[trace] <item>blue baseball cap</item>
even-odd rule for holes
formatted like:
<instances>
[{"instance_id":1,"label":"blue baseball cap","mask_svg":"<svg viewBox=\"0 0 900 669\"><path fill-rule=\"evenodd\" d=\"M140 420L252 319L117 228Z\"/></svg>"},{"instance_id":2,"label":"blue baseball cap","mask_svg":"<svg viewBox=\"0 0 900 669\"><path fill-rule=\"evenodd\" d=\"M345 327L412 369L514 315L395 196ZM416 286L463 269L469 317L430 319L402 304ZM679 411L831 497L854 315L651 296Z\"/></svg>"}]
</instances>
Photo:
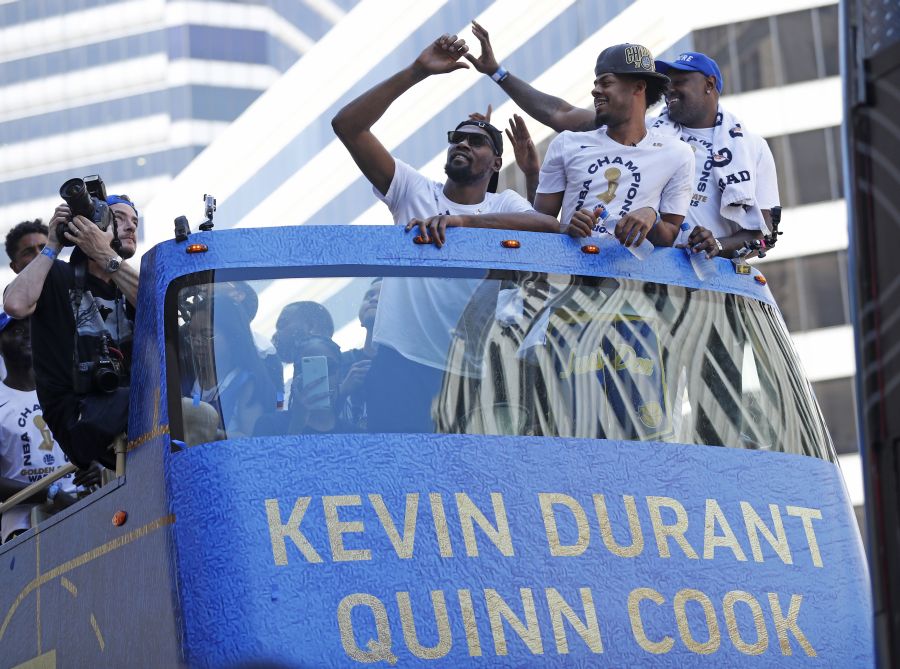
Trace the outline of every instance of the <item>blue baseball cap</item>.
<instances>
[{"instance_id":1,"label":"blue baseball cap","mask_svg":"<svg viewBox=\"0 0 900 669\"><path fill-rule=\"evenodd\" d=\"M672 69L684 71L696 71L708 76L714 76L716 80L716 89L721 94L723 87L723 80L720 69L715 61L703 53L695 52L684 52L679 55L677 59L671 62L659 60L655 60L655 67L658 72L666 73Z\"/></svg>"}]
</instances>

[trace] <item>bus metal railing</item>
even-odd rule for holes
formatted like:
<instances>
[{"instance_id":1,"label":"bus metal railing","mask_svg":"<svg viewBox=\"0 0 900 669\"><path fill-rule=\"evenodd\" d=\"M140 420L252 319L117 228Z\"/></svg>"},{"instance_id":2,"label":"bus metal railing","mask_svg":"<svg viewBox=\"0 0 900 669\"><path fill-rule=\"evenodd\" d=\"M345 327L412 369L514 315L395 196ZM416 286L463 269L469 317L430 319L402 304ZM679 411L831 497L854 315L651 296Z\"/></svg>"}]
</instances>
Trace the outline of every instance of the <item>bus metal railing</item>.
<instances>
[{"instance_id":1,"label":"bus metal railing","mask_svg":"<svg viewBox=\"0 0 900 669\"><path fill-rule=\"evenodd\" d=\"M0 515L36 494L45 490L58 480L78 471L78 467L72 463L68 463L16 493L0 504ZM115 455L115 478L124 477L127 446L127 440L123 434L113 442L113 448Z\"/></svg>"}]
</instances>

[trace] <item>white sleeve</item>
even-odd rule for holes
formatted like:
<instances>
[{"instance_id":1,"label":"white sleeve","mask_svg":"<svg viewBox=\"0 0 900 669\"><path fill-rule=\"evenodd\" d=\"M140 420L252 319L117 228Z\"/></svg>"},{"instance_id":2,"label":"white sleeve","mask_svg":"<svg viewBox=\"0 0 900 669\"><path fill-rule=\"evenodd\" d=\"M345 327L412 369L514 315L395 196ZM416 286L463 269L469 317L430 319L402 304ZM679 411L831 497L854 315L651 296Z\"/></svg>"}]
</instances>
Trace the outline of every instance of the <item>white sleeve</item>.
<instances>
[{"instance_id":1,"label":"white sleeve","mask_svg":"<svg viewBox=\"0 0 900 669\"><path fill-rule=\"evenodd\" d=\"M757 186L756 191L756 201L760 209L770 209L774 206L778 206L780 202L778 190L777 175L774 159L769 146L761 136L758 140L759 144L756 171Z\"/></svg>"},{"instance_id":2,"label":"white sleeve","mask_svg":"<svg viewBox=\"0 0 900 669\"><path fill-rule=\"evenodd\" d=\"M494 211L498 213L512 213L533 212L534 210L531 204L517 192L511 189L507 189L497 195L497 206Z\"/></svg>"},{"instance_id":3,"label":"white sleeve","mask_svg":"<svg viewBox=\"0 0 900 669\"><path fill-rule=\"evenodd\" d=\"M680 158L680 164L664 187L660 197L660 201L658 210L660 214L666 213L683 216L687 216L692 190L692 183L695 167L693 152L687 144L678 140L680 156L673 156L676 160Z\"/></svg>"},{"instance_id":4,"label":"white sleeve","mask_svg":"<svg viewBox=\"0 0 900 669\"><path fill-rule=\"evenodd\" d=\"M551 141L541 167L537 193L557 193L566 191L566 177L564 159L564 146L566 132L559 135Z\"/></svg>"},{"instance_id":5,"label":"white sleeve","mask_svg":"<svg viewBox=\"0 0 900 669\"><path fill-rule=\"evenodd\" d=\"M387 192L383 195L373 185L372 189L377 198L386 204L393 214L398 206L409 198L411 192L417 192L417 188L431 189L431 182L425 177L401 160L394 158L395 170L393 178Z\"/></svg>"}]
</instances>

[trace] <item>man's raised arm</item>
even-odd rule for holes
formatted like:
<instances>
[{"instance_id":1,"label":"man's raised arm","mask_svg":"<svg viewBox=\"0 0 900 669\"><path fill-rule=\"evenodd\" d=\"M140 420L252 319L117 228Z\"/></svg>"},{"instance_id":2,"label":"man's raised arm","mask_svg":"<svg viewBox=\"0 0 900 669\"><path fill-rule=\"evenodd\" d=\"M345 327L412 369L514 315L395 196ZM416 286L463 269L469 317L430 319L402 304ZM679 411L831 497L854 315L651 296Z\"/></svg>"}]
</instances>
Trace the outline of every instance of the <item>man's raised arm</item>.
<instances>
[{"instance_id":1,"label":"man's raised arm","mask_svg":"<svg viewBox=\"0 0 900 669\"><path fill-rule=\"evenodd\" d=\"M48 224L48 240L44 250L19 272L5 290L3 298L3 310L12 317L18 319L26 318L34 312L38 300L42 292L45 280L53 265L55 256L63 248L57 237L57 229L59 224L67 221L71 216L71 211L67 204L61 204L55 209L54 214Z\"/></svg>"},{"instance_id":2,"label":"man's raised arm","mask_svg":"<svg viewBox=\"0 0 900 669\"><path fill-rule=\"evenodd\" d=\"M559 133L565 130L576 131L587 131L597 128L594 111L575 107L562 99L539 91L529 84L501 68L494 55L487 30L473 20L472 25L473 33L480 43L482 52L477 58L467 53L465 57L472 63L476 70L493 78L518 106L535 119Z\"/></svg>"},{"instance_id":3,"label":"man's raised arm","mask_svg":"<svg viewBox=\"0 0 900 669\"><path fill-rule=\"evenodd\" d=\"M387 192L393 179L395 166L393 157L371 131L372 125L378 121L392 103L406 91L429 76L469 68L459 60L468 50L465 42L455 36L443 35L427 47L412 64L364 93L341 109L332 120L332 126L337 136L344 144L363 174L384 196Z\"/></svg>"}]
</instances>

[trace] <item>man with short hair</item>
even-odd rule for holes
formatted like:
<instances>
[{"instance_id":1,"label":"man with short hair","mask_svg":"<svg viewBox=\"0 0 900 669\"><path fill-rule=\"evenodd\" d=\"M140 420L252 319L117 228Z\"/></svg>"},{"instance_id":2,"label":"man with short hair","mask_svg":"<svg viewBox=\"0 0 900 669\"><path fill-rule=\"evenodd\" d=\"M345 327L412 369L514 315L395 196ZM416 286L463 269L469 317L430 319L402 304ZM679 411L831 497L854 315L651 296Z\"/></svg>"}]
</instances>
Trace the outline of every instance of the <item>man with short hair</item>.
<instances>
[{"instance_id":1,"label":"man with short hair","mask_svg":"<svg viewBox=\"0 0 900 669\"><path fill-rule=\"evenodd\" d=\"M32 221L23 221L14 226L7 234L5 241L5 248L10 261L9 265L15 274L19 274L43 249L47 243L48 227L42 223L41 219L36 219ZM5 378L7 372L4 359L0 355L0 378Z\"/></svg>"},{"instance_id":2,"label":"man with short hair","mask_svg":"<svg viewBox=\"0 0 900 669\"><path fill-rule=\"evenodd\" d=\"M559 226L552 218L538 213L519 195L509 190L499 194L490 192L489 185L502 166L502 133L488 122L465 119L447 134L449 144L445 169L448 179L442 184L429 180L405 163L394 158L371 131L371 127L403 93L429 76L451 72L469 67L459 60L469 51L464 41L454 36L443 35L428 46L412 64L363 94L340 110L332 121L333 130L346 147L365 177L372 183L377 196L389 207L396 223L410 229L416 225L440 247L446 240L446 227L476 227L558 232Z\"/></svg>"},{"instance_id":3,"label":"man with short hair","mask_svg":"<svg viewBox=\"0 0 900 669\"><path fill-rule=\"evenodd\" d=\"M22 319L31 316L32 338L37 392L46 421L64 452L80 467L87 467L94 459L111 466L114 460L108 449L114 438L127 430L131 352L139 272L126 261L135 254L138 213L134 204L125 196L110 195L105 202L116 223L103 230L92 221L80 215L73 216L68 204L58 205L48 226L47 245L16 277L5 291L4 310L12 317ZM56 259L64 241L76 246L68 263ZM117 229L117 251L112 250L113 229ZM112 371L118 361L120 370Z\"/></svg>"},{"instance_id":4,"label":"man with short hair","mask_svg":"<svg viewBox=\"0 0 900 669\"><path fill-rule=\"evenodd\" d=\"M666 98L668 108L659 119L646 119L653 132L677 135L694 150L694 165L692 171L691 198L686 220L691 230L687 241L694 250L731 258L746 242L761 238L770 232L771 209L779 204L774 160L764 139L743 129L736 119L718 104L724 82L717 64L706 55L696 52L684 52L674 61L655 61L655 69L672 80ZM506 71L494 57L487 30L473 21L473 32L481 45L481 56L466 55L477 70L494 78L511 98L526 112L558 132L593 130L602 121L594 111L576 107L561 99L542 92Z\"/></svg>"},{"instance_id":5,"label":"man with short hair","mask_svg":"<svg viewBox=\"0 0 900 669\"><path fill-rule=\"evenodd\" d=\"M670 76L671 82L666 98L667 107L651 127L677 135L693 149L696 163L689 224L710 230L720 256L731 257L747 243L760 239L771 232L771 209L779 205L776 170L773 156L767 142L760 136L743 129L740 122L718 103L723 87L723 78L716 62L704 54L696 52L684 52L673 61L656 61L657 68Z\"/></svg>"},{"instance_id":6,"label":"man with short hair","mask_svg":"<svg viewBox=\"0 0 900 669\"><path fill-rule=\"evenodd\" d=\"M32 221L23 221L12 228L7 234L5 242L6 253L10 259L10 268L18 275L43 249L47 243L48 233L48 228L39 218Z\"/></svg>"},{"instance_id":7,"label":"man with short hair","mask_svg":"<svg viewBox=\"0 0 900 669\"><path fill-rule=\"evenodd\" d=\"M648 132L644 120L647 108L661 98L669 79L655 71L651 54L644 46L620 43L605 49L597 59L593 92L597 130L581 132L564 131L551 142L542 165L535 203L537 210L554 215L562 210L561 221L570 225L587 224L600 232L607 232L597 209L602 204L617 221L614 234L624 246L639 246L645 238L657 246L672 246L688 208L693 157L690 150L677 139Z\"/></svg>"},{"instance_id":8,"label":"man with short hair","mask_svg":"<svg viewBox=\"0 0 900 669\"><path fill-rule=\"evenodd\" d=\"M445 34L426 47L413 63L347 104L334 118L331 124L365 177L372 183L376 196L389 207L395 223L409 230L417 226L423 237L443 246L447 227L474 227L559 232L559 223L555 218L536 212L526 200L512 190L490 193L490 186L502 166L503 134L488 122L468 119L447 132L448 147L445 168L447 179L443 184L429 179L404 162L394 158L370 129L402 93L430 76L469 67L459 60L469 51L463 40ZM368 426L369 431L433 431L430 408L445 369L452 332L477 284L478 280L386 277L383 282L374 327L373 341L379 345L369 373ZM406 396L398 399L393 388L401 387ZM591 233L587 225L578 230L583 237Z\"/></svg>"}]
</instances>

